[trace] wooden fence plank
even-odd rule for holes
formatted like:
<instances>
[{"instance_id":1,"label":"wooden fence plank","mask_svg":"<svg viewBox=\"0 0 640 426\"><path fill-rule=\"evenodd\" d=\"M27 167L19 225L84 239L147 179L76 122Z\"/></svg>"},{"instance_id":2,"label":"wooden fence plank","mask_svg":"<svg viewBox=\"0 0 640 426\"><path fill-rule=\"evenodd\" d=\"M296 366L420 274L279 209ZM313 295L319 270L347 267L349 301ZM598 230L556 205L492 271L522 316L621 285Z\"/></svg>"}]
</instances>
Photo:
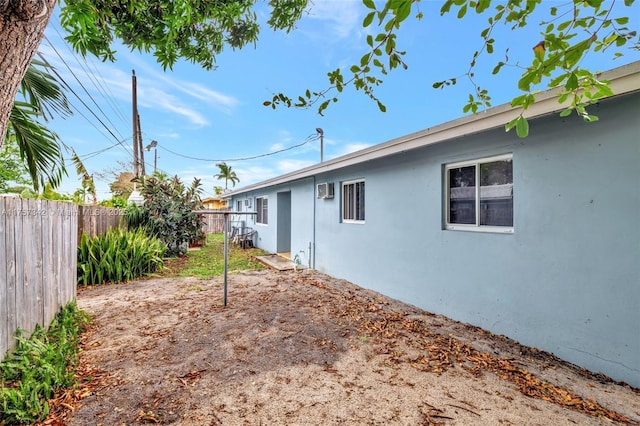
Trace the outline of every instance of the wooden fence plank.
<instances>
[{"instance_id":1,"label":"wooden fence plank","mask_svg":"<svg viewBox=\"0 0 640 426\"><path fill-rule=\"evenodd\" d=\"M15 292L15 306L16 328L23 328L25 312L24 291L25 278L24 273L24 263L23 242L24 238L23 231L24 216L23 204L28 207L27 200L15 199L15 206L14 237L15 263L15 277L16 281Z\"/></svg>"},{"instance_id":2,"label":"wooden fence plank","mask_svg":"<svg viewBox=\"0 0 640 426\"><path fill-rule=\"evenodd\" d=\"M60 308L76 298L77 272L77 254L78 210L76 205L68 203L0 197L0 288L0 360L16 346L14 336L17 329L23 329L23 336L29 336L37 324L47 327Z\"/></svg>"},{"instance_id":3,"label":"wooden fence plank","mask_svg":"<svg viewBox=\"0 0 640 426\"><path fill-rule=\"evenodd\" d=\"M222 233L224 229L224 220L223 215L219 214L206 214L203 221L205 233L210 234L218 233Z\"/></svg>"},{"instance_id":4,"label":"wooden fence plank","mask_svg":"<svg viewBox=\"0 0 640 426\"><path fill-rule=\"evenodd\" d=\"M5 259L4 259L6 274L6 280L3 293L6 309L6 317L2 323L2 325L5 329L4 333L7 337L7 342L4 354L10 351L15 347L15 341L13 337L17 327L16 306L16 276L15 235L15 224L17 220L16 202L19 200L12 198L5 198L4 203L6 214L4 217L5 225L4 229L5 251Z\"/></svg>"},{"instance_id":5,"label":"wooden fence plank","mask_svg":"<svg viewBox=\"0 0 640 426\"><path fill-rule=\"evenodd\" d=\"M60 282L56 278L56 255L57 251L54 251L53 240L53 235L58 231L53 226L54 215L56 214L56 203L52 201L44 201L43 207L46 213L42 218L42 233L43 237L42 242L42 255L43 273L45 289L43 310L44 310L44 323L49 325L57 313L59 309L57 301L57 288Z\"/></svg>"},{"instance_id":6,"label":"wooden fence plank","mask_svg":"<svg viewBox=\"0 0 640 426\"><path fill-rule=\"evenodd\" d=\"M7 287L7 263L6 259L7 255L5 232L7 218L6 197L0 197L0 253L4 253L5 259L0 259L0 293L3 297L0 298L0 359L4 357L8 349L9 341L9 333L6 325L8 317L8 304L6 299Z\"/></svg>"},{"instance_id":7,"label":"wooden fence plank","mask_svg":"<svg viewBox=\"0 0 640 426\"><path fill-rule=\"evenodd\" d=\"M36 252L35 241L39 232L36 222L38 211L38 200L22 200L21 220L22 224L22 234L21 238L16 240L20 245L20 249L23 268L23 280L22 291L20 297L22 309L19 327L24 330L26 335L33 331L38 321L38 279L37 275L38 263Z\"/></svg>"},{"instance_id":8,"label":"wooden fence plank","mask_svg":"<svg viewBox=\"0 0 640 426\"><path fill-rule=\"evenodd\" d=\"M100 235L104 235L109 229L123 226L124 209L99 206L78 206L78 235L77 240L79 243L82 233L85 233L92 238Z\"/></svg>"},{"instance_id":9,"label":"wooden fence plank","mask_svg":"<svg viewBox=\"0 0 640 426\"><path fill-rule=\"evenodd\" d=\"M69 264L67 268L70 274L68 281L66 281L67 285L67 291L68 297L65 303L75 300L77 296L77 240L75 237L78 226L78 206L74 204L72 209L72 213L69 217L69 229L66 234L65 232L67 253L67 259L69 259Z\"/></svg>"}]
</instances>

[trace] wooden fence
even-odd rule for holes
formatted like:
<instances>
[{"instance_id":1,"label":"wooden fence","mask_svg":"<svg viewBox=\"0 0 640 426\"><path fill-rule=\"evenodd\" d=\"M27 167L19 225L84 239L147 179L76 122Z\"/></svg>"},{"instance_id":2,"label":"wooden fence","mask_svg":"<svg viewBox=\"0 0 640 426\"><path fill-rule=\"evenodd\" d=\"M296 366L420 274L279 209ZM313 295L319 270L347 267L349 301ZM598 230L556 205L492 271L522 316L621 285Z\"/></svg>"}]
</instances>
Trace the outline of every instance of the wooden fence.
<instances>
[{"instance_id":1,"label":"wooden fence","mask_svg":"<svg viewBox=\"0 0 640 426\"><path fill-rule=\"evenodd\" d=\"M224 231L224 218L222 214L205 214L203 221L203 228L206 234L221 233ZM222 209L218 211L227 211L230 209Z\"/></svg>"},{"instance_id":2,"label":"wooden fence","mask_svg":"<svg viewBox=\"0 0 640 426\"><path fill-rule=\"evenodd\" d=\"M61 308L76 297L77 271L77 252L78 206L71 203L41 200L0 197L0 359L16 346L14 336L17 329L25 330L23 335L30 335L37 325L47 327Z\"/></svg>"},{"instance_id":3,"label":"wooden fence","mask_svg":"<svg viewBox=\"0 0 640 426\"><path fill-rule=\"evenodd\" d=\"M122 225L125 210L120 208L115 208L89 205L91 206L79 206L78 213L78 242L83 232L88 234L90 237L94 237L105 234L108 229L118 227Z\"/></svg>"}]
</instances>

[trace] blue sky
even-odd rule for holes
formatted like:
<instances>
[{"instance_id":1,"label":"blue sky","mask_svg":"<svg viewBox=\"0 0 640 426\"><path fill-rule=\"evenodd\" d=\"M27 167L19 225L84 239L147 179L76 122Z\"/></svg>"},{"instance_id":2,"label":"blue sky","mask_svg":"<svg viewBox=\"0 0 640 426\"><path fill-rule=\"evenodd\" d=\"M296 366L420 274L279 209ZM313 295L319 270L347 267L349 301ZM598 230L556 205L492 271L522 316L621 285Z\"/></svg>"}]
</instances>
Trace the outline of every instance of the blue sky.
<instances>
[{"instance_id":1,"label":"blue sky","mask_svg":"<svg viewBox=\"0 0 640 426\"><path fill-rule=\"evenodd\" d=\"M229 50L218 56L216 71L205 71L197 65L181 62L166 73L153 57L116 46L116 63L104 63L92 57L82 58L74 54L61 38L63 34L56 14L51 21L40 49L78 96L67 94L76 113L71 118L54 120L50 124L66 144L76 150L92 174L121 168L118 163L132 161L131 136L131 70L136 69L138 104L144 146L158 140L157 168L172 176L177 174L187 185L195 177L202 178L204 197L213 195L213 185L225 185L212 177L217 171L216 163L226 159L240 179L239 187L318 163L320 159L319 141L315 140L295 149L246 161L229 160L267 154L300 144L316 133L318 126L324 130L324 159L329 159L460 117L471 86L463 77L456 86L441 90L431 88L434 82L463 75L467 70L474 51L481 47L479 33L486 25L486 19L469 14L462 22L453 15L441 17L439 11L442 1L423 1L419 7L425 16L421 22L409 17L398 35L398 49L407 51L405 58L409 70L397 69L383 77L384 84L376 89L376 94L388 108L384 114L362 93L348 87L321 117L314 109L302 110L264 107L262 103L280 91L295 98L307 89L322 90L329 86L326 73L340 67L346 72L367 50L362 20L367 11L359 0L314 0L305 16L291 34L273 32L265 27L256 46L235 51ZM494 107L518 96L517 81L521 71L516 68L504 68L497 78L490 72L508 47L510 61L526 65L530 62L533 48L542 38L539 16L526 28L515 31L501 27L494 32L495 54L481 56L476 72L477 84L489 90ZM613 53L591 54L582 64L603 71L640 59L640 52L625 49L623 58L612 60ZM81 186L72 164L68 162L69 177L64 180L60 192L71 193ZM639 28L640 3L632 8L621 8L624 15L632 17L629 28ZM99 200L110 198L107 181L96 180ZM144 153L147 171L153 170L153 150ZM544 1L541 10L568 2Z\"/></svg>"}]
</instances>

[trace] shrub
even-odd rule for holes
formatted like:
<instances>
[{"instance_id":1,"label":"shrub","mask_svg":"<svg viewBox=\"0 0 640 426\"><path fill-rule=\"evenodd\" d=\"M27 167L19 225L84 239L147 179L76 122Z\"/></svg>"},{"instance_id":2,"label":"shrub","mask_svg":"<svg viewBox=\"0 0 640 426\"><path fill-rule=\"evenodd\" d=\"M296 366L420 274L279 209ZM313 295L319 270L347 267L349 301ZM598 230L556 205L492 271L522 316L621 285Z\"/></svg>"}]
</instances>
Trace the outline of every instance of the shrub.
<instances>
[{"instance_id":1,"label":"shrub","mask_svg":"<svg viewBox=\"0 0 640 426\"><path fill-rule=\"evenodd\" d=\"M202 216L193 212L202 206L200 198L201 188L200 179L195 179L190 187L185 187L177 176L169 181L163 181L152 177L144 180L141 193L145 199L142 209L146 230L150 233L163 241L167 246L167 255L174 255L182 254L187 251L189 243L202 238L203 233L202 226Z\"/></svg>"},{"instance_id":2,"label":"shrub","mask_svg":"<svg viewBox=\"0 0 640 426\"><path fill-rule=\"evenodd\" d=\"M120 228L112 228L104 235L92 238L83 233L78 249L78 284L87 285L100 284L106 282L118 282L127 281L153 272L162 265L166 247L163 242L156 238L148 235L140 228L131 231L127 231Z\"/></svg>"},{"instance_id":3,"label":"shrub","mask_svg":"<svg viewBox=\"0 0 640 426\"><path fill-rule=\"evenodd\" d=\"M73 386L76 382L73 370L78 361L77 355L80 334L89 322L88 316L82 311L78 311L74 301L62 309L50 325L48 331L38 326L29 339L20 336L20 331L17 337L17 346L14 352L6 357L0 364L0 424L31 423L45 419L49 411L47 400L54 397L56 391Z\"/></svg>"},{"instance_id":4,"label":"shrub","mask_svg":"<svg viewBox=\"0 0 640 426\"><path fill-rule=\"evenodd\" d=\"M149 220L146 211L142 208L133 203L131 203L126 206L124 214L124 220L126 227L130 230L134 230L141 227L145 227Z\"/></svg>"}]
</instances>

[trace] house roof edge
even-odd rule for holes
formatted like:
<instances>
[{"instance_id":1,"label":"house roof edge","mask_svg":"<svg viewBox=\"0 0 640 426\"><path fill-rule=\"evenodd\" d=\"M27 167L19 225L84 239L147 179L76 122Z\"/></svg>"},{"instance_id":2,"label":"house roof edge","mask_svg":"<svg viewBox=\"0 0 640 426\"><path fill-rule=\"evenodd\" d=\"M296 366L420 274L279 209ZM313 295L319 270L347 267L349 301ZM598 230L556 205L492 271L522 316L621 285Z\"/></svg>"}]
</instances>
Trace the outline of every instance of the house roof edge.
<instances>
[{"instance_id":1,"label":"house roof edge","mask_svg":"<svg viewBox=\"0 0 640 426\"><path fill-rule=\"evenodd\" d=\"M409 134L348 154L292 172L259 182L221 195L225 199L240 194L283 183L291 182L345 167L403 152L467 135L473 134L503 126L521 113L521 107L514 108L508 103L500 105L472 115L466 116ZM626 65L597 74L597 78L610 81L610 87L614 93L613 97L630 93L640 90L640 60ZM560 105L557 99L562 88L558 87L540 92L536 94L536 102L523 113L526 118L538 117L560 111L569 106L569 102Z\"/></svg>"}]
</instances>

